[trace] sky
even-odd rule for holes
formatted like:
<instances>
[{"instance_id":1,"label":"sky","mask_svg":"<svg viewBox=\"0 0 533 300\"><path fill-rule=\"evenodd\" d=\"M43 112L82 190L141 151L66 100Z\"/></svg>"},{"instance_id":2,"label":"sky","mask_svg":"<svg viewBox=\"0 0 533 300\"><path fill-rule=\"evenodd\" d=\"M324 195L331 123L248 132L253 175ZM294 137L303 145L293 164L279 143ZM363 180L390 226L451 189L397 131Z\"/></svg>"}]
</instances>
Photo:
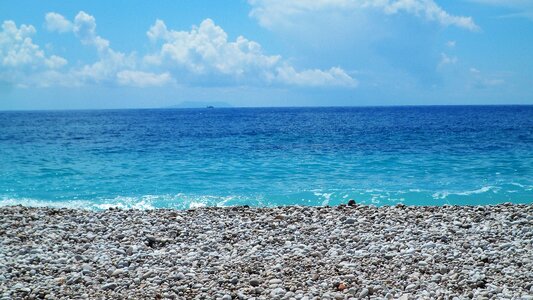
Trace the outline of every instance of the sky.
<instances>
[{"instance_id":1,"label":"sky","mask_svg":"<svg viewBox=\"0 0 533 300\"><path fill-rule=\"evenodd\" d=\"M83 1L1 0L0 8L0 110L152 108L160 108L189 103L208 104L214 102L237 107L262 106L338 106L533 104L533 0L319 0L141 1L137 0Z\"/></svg>"}]
</instances>

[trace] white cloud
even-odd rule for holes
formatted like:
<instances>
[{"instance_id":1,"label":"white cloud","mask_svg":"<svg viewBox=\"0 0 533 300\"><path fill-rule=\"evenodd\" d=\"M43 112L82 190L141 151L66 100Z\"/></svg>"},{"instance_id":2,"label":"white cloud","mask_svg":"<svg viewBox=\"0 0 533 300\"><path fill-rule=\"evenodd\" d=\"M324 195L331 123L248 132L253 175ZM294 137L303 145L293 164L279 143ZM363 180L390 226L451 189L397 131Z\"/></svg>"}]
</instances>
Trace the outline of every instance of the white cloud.
<instances>
[{"instance_id":1,"label":"white cloud","mask_svg":"<svg viewBox=\"0 0 533 300\"><path fill-rule=\"evenodd\" d=\"M49 57L51 58L46 59L45 62L46 66L51 69L57 69L67 64L67 60L61 57L54 55L53 55Z\"/></svg>"},{"instance_id":2,"label":"white cloud","mask_svg":"<svg viewBox=\"0 0 533 300\"><path fill-rule=\"evenodd\" d=\"M158 74L147 72L128 70L117 72L118 84L123 85L141 87L162 86L172 82L172 76L167 72L160 74Z\"/></svg>"},{"instance_id":3,"label":"white cloud","mask_svg":"<svg viewBox=\"0 0 533 300\"><path fill-rule=\"evenodd\" d=\"M21 25L19 29L14 22L9 20L2 23L2 30L0 33L0 56L2 65L6 67L16 67L40 62L44 60L44 53L37 45L33 44L31 37L36 31L34 27L30 25Z\"/></svg>"},{"instance_id":4,"label":"white cloud","mask_svg":"<svg viewBox=\"0 0 533 300\"><path fill-rule=\"evenodd\" d=\"M343 86L352 87L356 86L356 81L340 68L333 68L327 71L315 70L309 70L297 71L278 55L265 55L260 44L240 36L234 41L228 41L228 37L225 31L210 19L206 19L198 27L194 27L189 31L176 31L168 29L163 21L157 20L147 33L148 38L153 42L163 41L160 50L156 53L145 56L144 62L159 67L166 66L178 72L185 70L197 76L225 76L235 81L248 83L252 82L275 83L304 86Z\"/></svg>"},{"instance_id":5,"label":"white cloud","mask_svg":"<svg viewBox=\"0 0 533 300\"><path fill-rule=\"evenodd\" d=\"M71 69L65 76L71 78L70 82L75 82L79 85L90 83L97 83L104 82L113 83L118 79L117 74L122 71L128 69L134 69L136 66L136 57L132 54L127 54L113 50L110 46L110 42L97 34L96 27L96 21L94 17L81 10L75 17L72 22L68 20L63 16L57 13L48 13L45 18L47 27L57 28L57 23L63 24L62 30L55 30L62 32L70 31L78 38L83 45L94 47L98 54L98 61Z\"/></svg>"},{"instance_id":6,"label":"white cloud","mask_svg":"<svg viewBox=\"0 0 533 300\"><path fill-rule=\"evenodd\" d=\"M98 51L105 51L110 47L110 42L100 36L96 32L96 21L94 16L90 15L83 11L80 11L74 18L73 22L69 21L62 15L54 12L50 12L45 15L45 26L50 31L56 31L61 33L68 32L73 32L80 40L84 45L88 45L96 47Z\"/></svg>"},{"instance_id":7,"label":"white cloud","mask_svg":"<svg viewBox=\"0 0 533 300\"><path fill-rule=\"evenodd\" d=\"M454 48L456 45L456 41L448 41L446 44L446 46L450 48Z\"/></svg>"},{"instance_id":8,"label":"white cloud","mask_svg":"<svg viewBox=\"0 0 533 300\"><path fill-rule=\"evenodd\" d=\"M74 20L74 25L73 30L76 35L80 39L83 44L88 45L95 46L98 51L104 51L109 50L110 42L96 34L96 21L94 17L82 11L80 11L76 16Z\"/></svg>"},{"instance_id":9,"label":"white cloud","mask_svg":"<svg viewBox=\"0 0 533 300\"><path fill-rule=\"evenodd\" d=\"M455 26L474 31L479 29L471 17L457 16L450 14L444 10L432 0L400 0L392 1L369 1L374 7L383 9L386 14L394 14L404 12L409 13L426 19L430 21L435 21L445 26Z\"/></svg>"},{"instance_id":10,"label":"white cloud","mask_svg":"<svg viewBox=\"0 0 533 300\"><path fill-rule=\"evenodd\" d=\"M452 65L457 63L458 59L457 57L453 56L448 56L447 54L443 53L441 53L441 59L438 66L439 68L448 65Z\"/></svg>"},{"instance_id":11,"label":"white cloud","mask_svg":"<svg viewBox=\"0 0 533 300\"><path fill-rule=\"evenodd\" d=\"M248 1L252 8L250 15L257 19L263 27L271 28L280 24L291 24L294 17L316 12L354 12L367 9L376 10L388 15L403 13L410 14L431 21L437 22L444 26L454 26L463 28L474 31L479 29L471 17L459 16L453 15L447 12L438 5L432 0L250 0Z\"/></svg>"},{"instance_id":12,"label":"white cloud","mask_svg":"<svg viewBox=\"0 0 533 300\"><path fill-rule=\"evenodd\" d=\"M255 71L268 70L277 64L280 59L280 56L268 56L263 54L261 47L258 43L248 40L240 35L235 42L229 42L227 35L222 28L214 24L212 20L206 19L197 27L193 27L191 31L178 31L168 30L163 21L157 20L147 33L148 37L153 41L164 40L159 53L147 57L148 61L159 65L163 63L186 68L188 71L199 74L212 72L237 76L246 74Z\"/></svg>"},{"instance_id":13,"label":"white cloud","mask_svg":"<svg viewBox=\"0 0 533 300\"><path fill-rule=\"evenodd\" d=\"M117 73L125 69L132 69L136 67L136 58L132 55L128 55L108 49L108 51L99 54L99 60L91 64L84 65L80 68L72 70L75 75L83 81L96 83L101 82L107 82L111 83L115 81Z\"/></svg>"},{"instance_id":14,"label":"white cloud","mask_svg":"<svg viewBox=\"0 0 533 300\"><path fill-rule=\"evenodd\" d=\"M162 20L157 19L153 26L152 25L147 33L147 35L150 40L150 41L155 42L160 39L164 39L165 40L169 38L168 33L169 35L169 32L165 24Z\"/></svg>"},{"instance_id":15,"label":"white cloud","mask_svg":"<svg viewBox=\"0 0 533 300\"><path fill-rule=\"evenodd\" d=\"M69 21L62 15L54 12L50 12L45 15L45 24L48 30L64 33L65 32L73 32L80 40L83 45L94 46L99 51L105 51L110 50L110 42L97 34L96 29L96 21L94 16L90 15L83 11L80 11L74 18L73 22Z\"/></svg>"},{"instance_id":16,"label":"white cloud","mask_svg":"<svg viewBox=\"0 0 533 300\"><path fill-rule=\"evenodd\" d=\"M61 33L66 32L70 32L73 28L73 24L69 21L63 16L57 13L53 12L50 12L45 15L45 25L48 31L56 31Z\"/></svg>"},{"instance_id":17,"label":"white cloud","mask_svg":"<svg viewBox=\"0 0 533 300\"><path fill-rule=\"evenodd\" d=\"M66 59L55 55L47 56L43 50L38 45L34 44L31 38L36 32L35 28L30 25L21 25L19 28L14 21L9 20L2 22L2 29L0 32L0 67L0 80L8 82L17 86L24 86L39 85L37 79L42 77L42 75L50 70L58 69L67 64Z\"/></svg>"},{"instance_id":18,"label":"white cloud","mask_svg":"<svg viewBox=\"0 0 533 300\"><path fill-rule=\"evenodd\" d=\"M329 70L309 69L300 70L278 55L266 55L260 44L240 36L233 41L229 41L227 33L210 19L204 20L199 26L195 26L189 31L177 31L168 29L163 21L157 20L147 33L148 38L156 46L158 50L139 59L134 52L126 53L113 50L110 41L97 34L95 17L80 10L73 20L69 20L60 14L53 12L45 14L45 25L48 30L61 33L70 32L78 38L82 45L92 47L96 50L98 57L96 61L72 67L66 70L57 71L68 63L65 59L56 55L48 56L36 45L32 43L30 36L35 33L35 27L23 25L18 29L12 20L4 22L3 30L0 34L0 56L3 65L12 67L10 74L2 73L0 79L11 76L13 82L17 82L21 86L44 86L63 85L80 86L90 84L102 84L144 87L161 86L175 82L174 78L178 78L180 83L226 85L285 85L319 87L325 86L346 87L355 87L358 82L338 66ZM31 77L21 71L20 66L27 66ZM41 68L40 72L33 72L37 66Z\"/></svg>"},{"instance_id":19,"label":"white cloud","mask_svg":"<svg viewBox=\"0 0 533 300\"><path fill-rule=\"evenodd\" d=\"M325 71L317 69L309 70L298 72L291 66L284 66L277 69L277 77L276 79L283 83L300 86L339 86L356 87L359 83L340 68L334 67Z\"/></svg>"}]
</instances>

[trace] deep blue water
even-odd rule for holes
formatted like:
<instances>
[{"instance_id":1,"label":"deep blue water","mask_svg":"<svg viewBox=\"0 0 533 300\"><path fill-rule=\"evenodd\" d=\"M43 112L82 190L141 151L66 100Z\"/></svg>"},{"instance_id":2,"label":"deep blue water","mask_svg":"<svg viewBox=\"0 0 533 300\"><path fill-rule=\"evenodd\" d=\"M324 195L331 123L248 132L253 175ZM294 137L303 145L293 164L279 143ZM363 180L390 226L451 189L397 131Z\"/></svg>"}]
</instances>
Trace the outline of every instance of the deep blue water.
<instances>
[{"instance_id":1,"label":"deep blue water","mask_svg":"<svg viewBox=\"0 0 533 300\"><path fill-rule=\"evenodd\" d=\"M204 205L243 205L262 206L295 204L306 205L336 205L352 198L361 203L387 205L402 202L409 205L490 204L505 202L533 203L533 106L442 106L436 107L312 108L259 108L69 111L0 112L0 205L20 204L94 208L105 208L111 205L142 208L153 207L187 208Z\"/></svg>"}]
</instances>

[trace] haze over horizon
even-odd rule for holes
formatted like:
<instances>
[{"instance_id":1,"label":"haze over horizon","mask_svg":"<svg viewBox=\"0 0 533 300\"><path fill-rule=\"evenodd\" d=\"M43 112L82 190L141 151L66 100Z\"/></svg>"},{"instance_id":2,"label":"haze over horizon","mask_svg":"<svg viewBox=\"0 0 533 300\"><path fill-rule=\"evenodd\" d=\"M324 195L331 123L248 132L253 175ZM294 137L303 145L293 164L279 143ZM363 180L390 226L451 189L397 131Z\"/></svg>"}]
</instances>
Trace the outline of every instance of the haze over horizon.
<instances>
[{"instance_id":1,"label":"haze over horizon","mask_svg":"<svg viewBox=\"0 0 533 300\"><path fill-rule=\"evenodd\" d=\"M533 1L470 0L452 1L404 0L370 1L366 0L300 1L255 0L226 2L200 1L164 1L156 3L136 1L116 1L112 3L81 1L64 3L24 0L0 2L0 110L55 109L157 108L189 103L226 103L233 107L278 106L345 106L533 104Z\"/></svg>"}]
</instances>

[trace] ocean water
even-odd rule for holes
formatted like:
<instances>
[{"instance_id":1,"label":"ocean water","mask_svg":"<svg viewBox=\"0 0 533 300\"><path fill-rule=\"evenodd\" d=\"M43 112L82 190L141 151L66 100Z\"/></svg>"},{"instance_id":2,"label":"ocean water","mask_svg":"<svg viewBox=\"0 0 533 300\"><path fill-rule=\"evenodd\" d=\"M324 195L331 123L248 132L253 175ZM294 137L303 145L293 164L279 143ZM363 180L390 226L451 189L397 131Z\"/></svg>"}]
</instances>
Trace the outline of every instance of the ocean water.
<instances>
[{"instance_id":1,"label":"ocean water","mask_svg":"<svg viewBox=\"0 0 533 300\"><path fill-rule=\"evenodd\" d=\"M185 209L191 207L245 205L255 206L300 205L336 205L352 199L364 204L391 205L402 203L409 205L481 205L505 202L533 203L533 106L430 106L422 107L319 108L241 108L6 112L0 112L0 205L22 204L27 205L103 209L115 206L126 208L172 208Z\"/></svg>"}]
</instances>

